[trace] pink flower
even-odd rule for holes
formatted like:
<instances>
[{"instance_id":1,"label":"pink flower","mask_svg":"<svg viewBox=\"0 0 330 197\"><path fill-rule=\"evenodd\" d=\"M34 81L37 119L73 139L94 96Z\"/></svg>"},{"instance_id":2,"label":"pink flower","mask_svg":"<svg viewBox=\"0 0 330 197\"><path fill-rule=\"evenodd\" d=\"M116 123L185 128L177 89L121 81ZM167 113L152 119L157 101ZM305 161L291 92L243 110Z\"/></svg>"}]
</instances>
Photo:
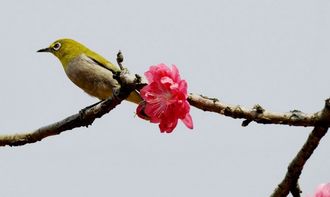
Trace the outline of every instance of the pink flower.
<instances>
[{"instance_id":1,"label":"pink flower","mask_svg":"<svg viewBox=\"0 0 330 197\"><path fill-rule=\"evenodd\" d=\"M315 192L315 193L314 197L330 197L330 183L326 183L328 184L320 184L317 188Z\"/></svg>"},{"instance_id":2,"label":"pink flower","mask_svg":"<svg viewBox=\"0 0 330 197\"><path fill-rule=\"evenodd\" d=\"M159 123L159 127L161 132L171 133L177 125L179 118L188 128L193 129L193 124L192 119L189 113L190 109L190 106L187 100L188 95L187 90L187 83L185 80L181 80L177 67L174 65L170 68L164 64L160 64L155 66L151 66L145 74L149 84L141 89L140 93L145 102L140 104L137 109L137 113L141 118L148 119L153 123Z\"/></svg>"}]
</instances>

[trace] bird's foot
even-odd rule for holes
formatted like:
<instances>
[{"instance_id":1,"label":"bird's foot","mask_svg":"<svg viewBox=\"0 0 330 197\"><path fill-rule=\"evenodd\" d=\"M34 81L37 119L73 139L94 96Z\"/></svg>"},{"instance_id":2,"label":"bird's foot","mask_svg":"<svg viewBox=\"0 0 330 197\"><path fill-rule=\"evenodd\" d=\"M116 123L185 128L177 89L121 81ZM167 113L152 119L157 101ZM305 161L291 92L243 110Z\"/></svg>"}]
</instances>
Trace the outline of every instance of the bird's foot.
<instances>
[{"instance_id":1,"label":"bird's foot","mask_svg":"<svg viewBox=\"0 0 330 197\"><path fill-rule=\"evenodd\" d=\"M87 110L97 105L103 101L104 100L102 100L98 102L84 108L79 111L80 116L84 116Z\"/></svg>"},{"instance_id":2,"label":"bird's foot","mask_svg":"<svg viewBox=\"0 0 330 197\"><path fill-rule=\"evenodd\" d=\"M115 86L112 90L112 91L113 95L112 93L114 99L116 100L120 100L120 86L116 87Z\"/></svg>"}]
</instances>

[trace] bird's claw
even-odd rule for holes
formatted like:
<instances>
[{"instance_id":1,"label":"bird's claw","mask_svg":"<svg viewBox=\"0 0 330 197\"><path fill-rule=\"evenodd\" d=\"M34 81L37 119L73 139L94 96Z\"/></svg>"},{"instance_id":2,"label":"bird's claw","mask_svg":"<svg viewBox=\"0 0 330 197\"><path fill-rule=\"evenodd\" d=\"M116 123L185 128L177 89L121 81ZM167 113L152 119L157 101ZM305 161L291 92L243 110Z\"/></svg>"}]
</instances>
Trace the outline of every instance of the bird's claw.
<instances>
[{"instance_id":1,"label":"bird's claw","mask_svg":"<svg viewBox=\"0 0 330 197\"><path fill-rule=\"evenodd\" d=\"M95 106L102 102L102 100L98 102L84 108L79 111L80 118L81 117L83 117L86 113L86 111Z\"/></svg>"},{"instance_id":2,"label":"bird's claw","mask_svg":"<svg viewBox=\"0 0 330 197\"><path fill-rule=\"evenodd\" d=\"M116 87L112 89L113 93L113 98L117 100L120 100L120 87Z\"/></svg>"}]
</instances>

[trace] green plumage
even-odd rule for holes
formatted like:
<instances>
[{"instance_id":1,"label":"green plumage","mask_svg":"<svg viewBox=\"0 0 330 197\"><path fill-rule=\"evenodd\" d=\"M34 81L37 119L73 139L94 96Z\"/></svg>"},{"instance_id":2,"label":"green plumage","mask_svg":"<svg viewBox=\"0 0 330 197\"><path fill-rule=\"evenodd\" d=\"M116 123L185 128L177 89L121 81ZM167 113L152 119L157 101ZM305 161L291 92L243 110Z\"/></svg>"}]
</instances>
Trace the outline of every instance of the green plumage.
<instances>
[{"instance_id":1,"label":"green plumage","mask_svg":"<svg viewBox=\"0 0 330 197\"><path fill-rule=\"evenodd\" d=\"M87 48L87 47L80 43L71 39L59 39L54 42L47 48L39 50L38 52L49 52L55 55L61 62L66 73L70 80L87 93L102 100L106 99L112 95L113 88L119 86L119 84L113 77L113 72L120 71L120 69L100 55ZM133 91L130 95L127 100L139 104L142 100L142 99L137 91Z\"/></svg>"}]
</instances>

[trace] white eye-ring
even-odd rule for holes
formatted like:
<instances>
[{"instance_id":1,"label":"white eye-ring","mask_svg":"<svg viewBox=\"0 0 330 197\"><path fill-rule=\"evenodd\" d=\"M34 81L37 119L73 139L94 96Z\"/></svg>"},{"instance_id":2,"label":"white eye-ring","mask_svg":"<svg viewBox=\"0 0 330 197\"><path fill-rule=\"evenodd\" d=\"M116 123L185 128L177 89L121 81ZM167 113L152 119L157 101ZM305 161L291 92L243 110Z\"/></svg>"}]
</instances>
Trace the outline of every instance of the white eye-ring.
<instances>
[{"instance_id":1,"label":"white eye-ring","mask_svg":"<svg viewBox=\"0 0 330 197\"><path fill-rule=\"evenodd\" d=\"M61 45L62 44L58 42L54 44L53 49L56 51L60 49Z\"/></svg>"}]
</instances>

